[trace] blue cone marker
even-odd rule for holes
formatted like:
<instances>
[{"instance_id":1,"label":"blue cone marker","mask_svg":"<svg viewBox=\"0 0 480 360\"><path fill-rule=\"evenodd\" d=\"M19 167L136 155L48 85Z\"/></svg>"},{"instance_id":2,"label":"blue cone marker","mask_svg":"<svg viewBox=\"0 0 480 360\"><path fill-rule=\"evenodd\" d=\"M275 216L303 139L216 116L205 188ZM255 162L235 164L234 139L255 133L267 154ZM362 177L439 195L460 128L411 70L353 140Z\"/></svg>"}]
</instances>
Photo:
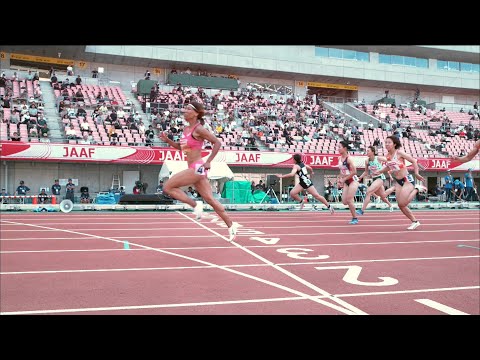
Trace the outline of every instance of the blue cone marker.
<instances>
[{"instance_id":1,"label":"blue cone marker","mask_svg":"<svg viewBox=\"0 0 480 360\"><path fill-rule=\"evenodd\" d=\"M124 249L126 250L130 249L129 244L129 242L128 241L124 241Z\"/></svg>"},{"instance_id":2,"label":"blue cone marker","mask_svg":"<svg viewBox=\"0 0 480 360\"><path fill-rule=\"evenodd\" d=\"M478 247L471 246L467 245L457 245L457 247L459 247L472 248L480 250L480 248Z\"/></svg>"}]
</instances>

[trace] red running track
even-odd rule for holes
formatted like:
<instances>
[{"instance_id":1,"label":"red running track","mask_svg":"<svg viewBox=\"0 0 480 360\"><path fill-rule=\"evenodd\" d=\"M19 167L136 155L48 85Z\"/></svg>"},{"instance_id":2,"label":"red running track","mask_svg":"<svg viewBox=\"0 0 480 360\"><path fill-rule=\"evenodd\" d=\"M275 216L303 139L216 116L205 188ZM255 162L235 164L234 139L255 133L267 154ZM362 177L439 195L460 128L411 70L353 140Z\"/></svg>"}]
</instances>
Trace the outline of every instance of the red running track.
<instances>
[{"instance_id":1,"label":"red running track","mask_svg":"<svg viewBox=\"0 0 480 360\"><path fill-rule=\"evenodd\" d=\"M413 231L408 231L409 221L399 212L367 212L357 225L348 225L349 214L341 211L332 216L326 212L230 212L233 219L242 225L235 243L225 241L228 232L221 220L204 219L200 222L195 221L190 212L54 213L1 214L0 275L1 314L373 314L480 314L479 290L480 286L479 210L451 210L446 211L414 211L422 225Z\"/></svg>"}]
</instances>

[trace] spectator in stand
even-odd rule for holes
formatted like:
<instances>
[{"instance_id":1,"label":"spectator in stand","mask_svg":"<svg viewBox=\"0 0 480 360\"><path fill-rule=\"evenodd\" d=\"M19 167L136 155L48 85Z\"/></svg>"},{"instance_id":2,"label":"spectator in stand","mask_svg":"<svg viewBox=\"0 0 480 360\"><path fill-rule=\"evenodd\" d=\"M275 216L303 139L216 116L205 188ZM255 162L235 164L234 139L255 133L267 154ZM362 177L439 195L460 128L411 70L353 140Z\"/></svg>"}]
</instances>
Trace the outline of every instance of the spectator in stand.
<instances>
[{"instance_id":1,"label":"spectator in stand","mask_svg":"<svg viewBox=\"0 0 480 360\"><path fill-rule=\"evenodd\" d=\"M77 86L80 86L82 82L82 80L80 76L79 74L75 80Z\"/></svg>"},{"instance_id":2,"label":"spectator in stand","mask_svg":"<svg viewBox=\"0 0 480 360\"><path fill-rule=\"evenodd\" d=\"M125 117L125 111L123 109L119 109L117 113L117 117L120 119L124 119Z\"/></svg>"},{"instance_id":3,"label":"spectator in stand","mask_svg":"<svg viewBox=\"0 0 480 360\"><path fill-rule=\"evenodd\" d=\"M83 94L80 89L79 87L75 93L75 96L73 100L76 102L84 102L84 99Z\"/></svg>"},{"instance_id":4,"label":"spectator in stand","mask_svg":"<svg viewBox=\"0 0 480 360\"><path fill-rule=\"evenodd\" d=\"M53 73L50 79L50 82L53 87L55 83L56 85L58 81L58 79L55 73Z\"/></svg>"},{"instance_id":5,"label":"spectator in stand","mask_svg":"<svg viewBox=\"0 0 480 360\"><path fill-rule=\"evenodd\" d=\"M78 142L80 144L91 144L91 142L90 142L88 134L83 134L82 138L83 139Z\"/></svg>"},{"instance_id":6,"label":"spectator in stand","mask_svg":"<svg viewBox=\"0 0 480 360\"><path fill-rule=\"evenodd\" d=\"M110 126L108 129L108 131L107 135L112 143L116 143L116 140L118 136L116 132L116 130L114 126Z\"/></svg>"},{"instance_id":7,"label":"spectator in stand","mask_svg":"<svg viewBox=\"0 0 480 360\"><path fill-rule=\"evenodd\" d=\"M81 107L80 106L77 110L76 116L79 117L86 117L87 115L87 113L85 109Z\"/></svg>"},{"instance_id":8,"label":"spectator in stand","mask_svg":"<svg viewBox=\"0 0 480 360\"><path fill-rule=\"evenodd\" d=\"M153 142L155 134L155 132L153 128L153 125L149 125L149 126L148 130L145 131L146 145L151 145Z\"/></svg>"},{"instance_id":9,"label":"spectator in stand","mask_svg":"<svg viewBox=\"0 0 480 360\"><path fill-rule=\"evenodd\" d=\"M19 113L15 108L10 115L10 120L8 121L12 124L18 124L20 122L20 118ZM7 120L3 121L6 122Z\"/></svg>"},{"instance_id":10,"label":"spectator in stand","mask_svg":"<svg viewBox=\"0 0 480 360\"><path fill-rule=\"evenodd\" d=\"M74 68L70 65L68 65L67 68L67 76L74 76L73 69Z\"/></svg>"},{"instance_id":11,"label":"spectator in stand","mask_svg":"<svg viewBox=\"0 0 480 360\"><path fill-rule=\"evenodd\" d=\"M21 138L18 132L14 132L12 136L11 137L11 141L21 141Z\"/></svg>"},{"instance_id":12,"label":"spectator in stand","mask_svg":"<svg viewBox=\"0 0 480 360\"><path fill-rule=\"evenodd\" d=\"M74 125L70 125L68 129L66 131L66 136L68 140L76 140L77 138L76 132L74 128Z\"/></svg>"},{"instance_id":13,"label":"spectator in stand","mask_svg":"<svg viewBox=\"0 0 480 360\"><path fill-rule=\"evenodd\" d=\"M43 133L40 138L39 141L39 142L44 143L49 143L51 142L49 138L48 137L48 133Z\"/></svg>"},{"instance_id":14,"label":"spectator in stand","mask_svg":"<svg viewBox=\"0 0 480 360\"><path fill-rule=\"evenodd\" d=\"M82 124L81 122L80 127L82 135L86 134L84 133L87 132L87 134L90 130L90 126L86 118L84 118Z\"/></svg>"}]
</instances>

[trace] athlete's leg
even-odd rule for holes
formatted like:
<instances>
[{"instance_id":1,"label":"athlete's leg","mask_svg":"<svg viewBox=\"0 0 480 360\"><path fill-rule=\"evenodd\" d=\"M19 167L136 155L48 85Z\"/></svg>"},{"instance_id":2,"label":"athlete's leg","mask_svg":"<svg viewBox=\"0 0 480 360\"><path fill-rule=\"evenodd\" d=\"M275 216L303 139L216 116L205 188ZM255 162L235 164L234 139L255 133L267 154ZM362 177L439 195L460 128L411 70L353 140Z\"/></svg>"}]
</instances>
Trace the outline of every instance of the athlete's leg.
<instances>
[{"instance_id":1,"label":"athlete's leg","mask_svg":"<svg viewBox=\"0 0 480 360\"><path fill-rule=\"evenodd\" d=\"M186 194L180 187L188 186L194 183L196 176L193 169L186 169L172 176L165 184L163 190L166 194L175 199L194 207L197 205L195 201Z\"/></svg>"},{"instance_id":2,"label":"athlete's leg","mask_svg":"<svg viewBox=\"0 0 480 360\"><path fill-rule=\"evenodd\" d=\"M361 211L362 215L363 213L370 202L371 200L371 196L377 192L380 187L384 188L383 187L383 182L381 179L377 179L368 187L367 191L362 207Z\"/></svg>"},{"instance_id":3,"label":"athlete's leg","mask_svg":"<svg viewBox=\"0 0 480 360\"><path fill-rule=\"evenodd\" d=\"M302 199L298 196L299 193L304 190L302 186L299 184L298 184L294 186L294 187L290 192L290 196L295 200L298 202L301 202Z\"/></svg>"},{"instance_id":4,"label":"athlete's leg","mask_svg":"<svg viewBox=\"0 0 480 360\"><path fill-rule=\"evenodd\" d=\"M398 205L401 211L413 222L417 221L411 210L408 207L409 203L408 200L411 193L414 189L414 185L411 183L406 181L401 187L398 183L394 186L396 187L395 191Z\"/></svg>"},{"instance_id":5,"label":"athlete's leg","mask_svg":"<svg viewBox=\"0 0 480 360\"><path fill-rule=\"evenodd\" d=\"M228 227L231 227L232 221L226 211L224 206L216 200L213 196L210 184L205 176L196 175L197 178L200 178L193 184L201 196L203 200L212 206L213 210L219 215Z\"/></svg>"},{"instance_id":6,"label":"athlete's leg","mask_svg":"<svg viewBox=\"0 0 480 360\"><path fill-rule=\"evenodd\" d=\"M345 184L343 189L342 198L342 202L349 207L353 219L356 219L356 214L355 210L354 197L357 191L359 184L357 181L352 181L349 185Z\"/></svg>"},{"instance_id":7,"label":"athlete's leg","mask_svg":"<svg viewBox=\"0 0 480 360\"><path fill-rule=\"evenodd\" d=\"M327 208L331 206L330 205L326 199L318 193L315 187L313 186L311 186L305 190L309 193L316 199L325 205Z\"/></svg>"}]
</instances>

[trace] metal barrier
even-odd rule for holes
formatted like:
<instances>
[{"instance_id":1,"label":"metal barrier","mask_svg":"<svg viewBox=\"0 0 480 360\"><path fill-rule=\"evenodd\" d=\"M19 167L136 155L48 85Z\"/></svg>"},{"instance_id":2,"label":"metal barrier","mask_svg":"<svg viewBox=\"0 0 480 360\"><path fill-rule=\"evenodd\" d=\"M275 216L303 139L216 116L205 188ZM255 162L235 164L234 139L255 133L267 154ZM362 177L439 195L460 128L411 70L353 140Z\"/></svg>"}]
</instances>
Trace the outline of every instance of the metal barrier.
<instances>
[{"instance_id":1,"label":"metal barrier","mask_svg":"<svg viewBox=\"0 0 480 360\"><path fill-rule=\"evenodd\" d=\"M39 195L9 195L5 196L0 196L1 203L5 203L3 199L13 199L14 201L19 200L19 203L23 204L25 203L25 199L32 199L32 204L36 205L37 204L38 204ZM51 199L51 204L53 205L57 204L57 199L56 195L48 195L44 196L41 196Z\"/></svg>"}]
</instances>

